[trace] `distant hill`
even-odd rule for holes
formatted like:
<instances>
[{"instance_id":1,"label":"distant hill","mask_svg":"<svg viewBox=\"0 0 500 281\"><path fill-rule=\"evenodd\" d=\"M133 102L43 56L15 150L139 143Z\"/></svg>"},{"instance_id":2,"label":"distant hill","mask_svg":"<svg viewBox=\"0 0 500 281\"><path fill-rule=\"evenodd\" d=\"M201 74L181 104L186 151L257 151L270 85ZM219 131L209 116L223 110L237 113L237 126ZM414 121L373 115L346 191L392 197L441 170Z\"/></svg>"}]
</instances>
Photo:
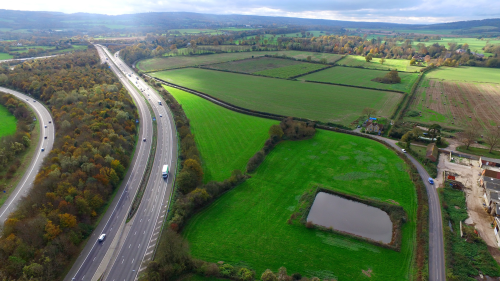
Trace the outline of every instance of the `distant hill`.
<instances>
[{"instance_id":1,"label":"distant hill","mask_svg":"<svg viewBox=\"0 0 500 281\"><path fill-rule=\"evenodd\" d=\"M99 29L106 30L116 30L131 29L141 31L159 29L190 28L211 28L248 25L257 26L325 26L351 28L397 30L433 30L454 29L469 30L479 33L483 32L500 31L500 19L491 19L424 25L371 22L357 22L330 20L283 17L276 17L245 15L225 15L203 14L184 12L168 12L131 14L115 16L83 13L68 14L57 12L45 12L0 10L0 32L17 31L21 32L33 29L40 30L69 29L82 31Z\"/></svg>"}]
</instances>

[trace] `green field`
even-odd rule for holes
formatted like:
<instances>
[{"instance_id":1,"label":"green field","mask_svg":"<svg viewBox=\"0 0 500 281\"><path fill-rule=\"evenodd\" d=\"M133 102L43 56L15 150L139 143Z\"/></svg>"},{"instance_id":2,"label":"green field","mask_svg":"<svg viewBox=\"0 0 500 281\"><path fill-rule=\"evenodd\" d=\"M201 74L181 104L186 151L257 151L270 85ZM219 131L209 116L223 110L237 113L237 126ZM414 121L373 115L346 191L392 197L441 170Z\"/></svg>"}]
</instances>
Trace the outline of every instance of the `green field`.
<instances>
[{"instance_id":1,"label":"green field","mask_svg":"<svg viewBox=\"0 0 500 281\"><path fill-rule=\"evenodd\" d=\"M303 64L300 62L292 60L275 58L263 57L258 58L241 60L209 65L207 67L218 70L224 70L236 72L241 72L249 74L265 70L283 67L299 64Z\"/></svg>"},{"instance_id":2,"label":"green field","mask_svg":"<svg viewBox=\"0 0 500 281\"><path fill-rule=\"evenodd\" d=\"M268 137L268 130L272 124L277 124L277 121L271 120L241 114L216 105L200 97L169 87L165 87L175 98L182 106L190 121L192 133L194 134L196 143L202 157L202 163L204 171L204 181L207 182L212 180L221 181L230 177L232 171L236 169L244 171L248 160L258 151L263 147L264 143Z\"/></svg>"},{"instance_id":3,"label":"green field","mask_svg":"<svg viewBox=\"0 0 500 281\"><path fill-rule=\"evenodd\" d=\"M169 31L173 32L178 31L183 34L206 34L213 35L220 34L223 32L211 29L170 29Z\"/></svg>"},{"instance_id":4,"label":"green field","mask_svg":"<svg viewBox=\"0 0 500 281\"><path fill-rule=\"evenodd\" d=\"M315 70L321 69L326 67L326 65L294 61L294 60L276 58L266 57L258 57L260 58L242 60L210 65L208 67L212 69L246 73L286 79L292 77L298 76Z\"/></svg>"},{"instance_id":5,"label":"green field","mask_svg":"<svg viewBox=\"0 0 500 281\"><path fill-rule=\"evenodd\" d=\"M494 54L489 53L485 53L482 49L487 43L496 45L500 44L500 40L483 39L471 38L451 38L447 37L440 40L430 40L427 42L412 42L415 46L419 43L423 43L427 46L437 43L440 45L444 45L447 48L449 48L448 43L452 42L457 44L457 46L467 43L469 45L469 49L473 52L481 53L486 55L484 56L490 56Z\"/></svg>"},{"instance_id":6,"label":"green field","mask_svg":"<svg viewBox=\"0 0 500 281\"><path fill-rule=\"evenodd\" d=\"M471 82L488 83L500 83L500 69L494 68L470 67L458 67L454 68L450 67L439 67L438 69L431 71L426 74L426 77L430 79L439 79L453 81Z\"/></svg>"},{"instance_id":7,"label":"green field","mask_svg":"<svg viewBox=\"0 0 500 281\"><path fill-rule=\"evenodd\" d=\"M201 69L184 68L170 71L164 71L156 73L151 73L151 75L167 81L206 93L227 102L249 109L289 116L299 117L326 122L330 122L348 125L359 117L363 108L370 107L378 109L378 115L382 117L389 117L394 111L404 95L398 93L382 91L313 83L307 83L224 72Z\"/></svg>"},{"instance_id":8,"label":"green field","mask_svg":"<svg viewBox=\"0 0 500 281\"><path fill-rule=\"evenodd\" d=\"M7 53L0 53L0 60L4 60L11 59L14 57L12 56Z\"/></svg>"},{"instance_id":9,"label":"green field","mask_svg":"<svg viewBox=\"0 0 500 281\"><path fill-rule=\"evenodd\" d=\"M386 59L383 65L380 62L380 58L375 58L370 62L366 62L364 56L358 56L350 55L338 61L338 65L351 66L360 66L366 68L387 70L391 69L397 69L398 71L415 72L420 71L421 67L414 66L410 66L410 61L403 59Z\"/></svg>"},{"instance_id":10,"label":"green field","mask_svg":"<svg viewBox=\"0 0 500 281\"><path fill-rule=\"evenodd\" d=\"M234 265L244 265L256 270L257 279L266 268L275 271L284 265L290 274L299 272L304 276L343 280L409 280L414 254L416 223L416 193L405 169L405 164L395 153L379 143L363 138L326 131L318 131L312 139L301 141L288 141L280 143L267 157L250 179L225 194L190 220L183 233L190 243L193 257L212 262L222 261ZM323 184L327 188L367 198L400 204L408 214L408 222L402 226L402 245L400 253L346 236L308 228L296 223L289 225L287 221L295 210L301 195L315 183ZM363 270L371 272L371 279L364 275Z\"/></svg>"},{"instance_id":11,"label":"green field","mask_svg":"<svg viewBox=\"0 0 500 281\"><path fill-rule=\"evenodd\" d=\"M261 57L267 55L275 55L291 57L298 59L306 59L309 55L313 61L319 61L324 58L330 63L337 61L343 56L335 54L296 51L258 51L256 52L245 52L227 53L196 56L177 56L169 57L169 53L165 55L166 57L142 60L137 63L137 67L139 70L147 72L199 65L206 65L250 58L255 57ZM218 46L221 48L225 46Z\"/></svg>"},{"instance_id":12,"label":"green field","mask_svg":"<svg viewBox=\"0 0 500 281\"><path fill-rule=\"evenodd\" d=\"M416 73L409 73L399 72L399 76L401 77L401 84L387 84L371 81L372 79L384 76L389 72L385 71L364 69L343 67L339 66L313 73L299 78L300 80L304 80L324 82L334 83L383 89L402 91L409 93L418 76Z\"/></svg>"},{"instance_id":13,"label":"green field","mask_svg":"<svg viewBox=\"0 0 500 281\"><path fill-rule=\"evenodd\" d=\"M6 107L0 105L0 124L2 124L0 127L0 138L4 136L12 135L15 133L16 129L16 123L17 121L15 117L8 111Z\"/></svg>"},{"instance_id":14,"label":"green field","mask_svg":"<svg viewBox=\"0 0 500 281\"><path fill-rule=\"evenodd\" d=\"M284 78L284 79L302 75L309 72L321 69L327 67L324 65L318 64L304 63L293 65L278 68L263 70L264 71L255 72L255 74L279 78Z\"/></svg>"}]
</instances>

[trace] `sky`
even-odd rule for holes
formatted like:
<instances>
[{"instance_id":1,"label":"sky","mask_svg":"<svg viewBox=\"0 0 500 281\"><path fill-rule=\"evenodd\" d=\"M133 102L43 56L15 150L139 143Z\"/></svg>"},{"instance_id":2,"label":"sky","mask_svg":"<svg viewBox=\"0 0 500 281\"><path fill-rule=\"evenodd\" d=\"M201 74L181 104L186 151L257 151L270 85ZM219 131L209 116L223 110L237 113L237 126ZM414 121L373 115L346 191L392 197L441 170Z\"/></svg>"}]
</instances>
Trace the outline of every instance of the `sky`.
<instances>
[{"instance_id":1,"label":"sky","mask_svg":"<svg viewBox=\"0 0 500 281\"><path fill-rule=\"evenodd\" d=\"M323 19L357 21L430 24L434 23L495 18L500 18L500 5L499 0L360 0L279 0L154 0L91 0L79 1L57 0L20 0L16 1L2 1L0 9L39 11L54 11L68 13L86 12L113 15L149 12L191 12L215 14L235 14Z\"/></svg>"}]
</instances>

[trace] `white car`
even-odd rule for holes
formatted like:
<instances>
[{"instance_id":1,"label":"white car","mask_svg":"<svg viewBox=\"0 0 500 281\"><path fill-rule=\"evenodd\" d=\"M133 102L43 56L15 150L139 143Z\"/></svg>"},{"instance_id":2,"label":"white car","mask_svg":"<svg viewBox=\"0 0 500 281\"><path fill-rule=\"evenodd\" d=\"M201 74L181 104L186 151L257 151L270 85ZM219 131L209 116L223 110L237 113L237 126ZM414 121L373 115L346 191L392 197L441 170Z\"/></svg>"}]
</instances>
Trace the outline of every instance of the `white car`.
<instances>
[{"instance_id":1,"label":"white car","mask_svg":"<svg viewBox=\"0 0 500 281\"><path fill-rule=\"evenodd\" d=\"M408 152L404 149L402 149L402 152L404 153Z\"/></svg>"},{"instance_id":2,"label":"white car","mask_svg":"<svg viewBox=\"0 0 500 281\"><path fill-rule=\"evenodd\" d=\"M103 242L105 240L106 234L101 234L98 239L99 242Z\"/></svg>"},{"instance_id":3,"label":"white car","mask_svg":"<svg viewBox=\"0 0 500 281\"><path fill-rule=\"evenodd\" d=\"M160 117L162 117L162 114L160 114Z\"/></svg>"}]
</instances>

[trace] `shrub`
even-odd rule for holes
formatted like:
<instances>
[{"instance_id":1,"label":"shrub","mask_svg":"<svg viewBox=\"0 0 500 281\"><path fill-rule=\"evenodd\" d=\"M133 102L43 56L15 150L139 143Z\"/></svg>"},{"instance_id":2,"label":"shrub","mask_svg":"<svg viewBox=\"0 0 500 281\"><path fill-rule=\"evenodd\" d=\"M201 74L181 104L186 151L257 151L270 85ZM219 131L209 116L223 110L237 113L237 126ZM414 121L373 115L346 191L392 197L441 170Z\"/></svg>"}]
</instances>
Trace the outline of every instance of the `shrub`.
<instances>
[{"instance_id":1,"label":"shrub","mask_svg":"<svg viewBox=\"0 0 500 281\"><path fill-rule=\"evenodd\" d=\"M406 116L411 117L418 117L420 115L418 111L412 110L408 111L406 114Z\"/></svg>"},{"instance_id":2,"label":"shrub","mask_svg":"<svg viewBox=\"0 0 500 281\"><path fill-rule=\"evenodd\" d=\"M379 83L392 84L401 83L401 79L399 76L397 71L395 70L391 70L383 77L378 77L371 80Z\"/></svg>"}]
</instances>

